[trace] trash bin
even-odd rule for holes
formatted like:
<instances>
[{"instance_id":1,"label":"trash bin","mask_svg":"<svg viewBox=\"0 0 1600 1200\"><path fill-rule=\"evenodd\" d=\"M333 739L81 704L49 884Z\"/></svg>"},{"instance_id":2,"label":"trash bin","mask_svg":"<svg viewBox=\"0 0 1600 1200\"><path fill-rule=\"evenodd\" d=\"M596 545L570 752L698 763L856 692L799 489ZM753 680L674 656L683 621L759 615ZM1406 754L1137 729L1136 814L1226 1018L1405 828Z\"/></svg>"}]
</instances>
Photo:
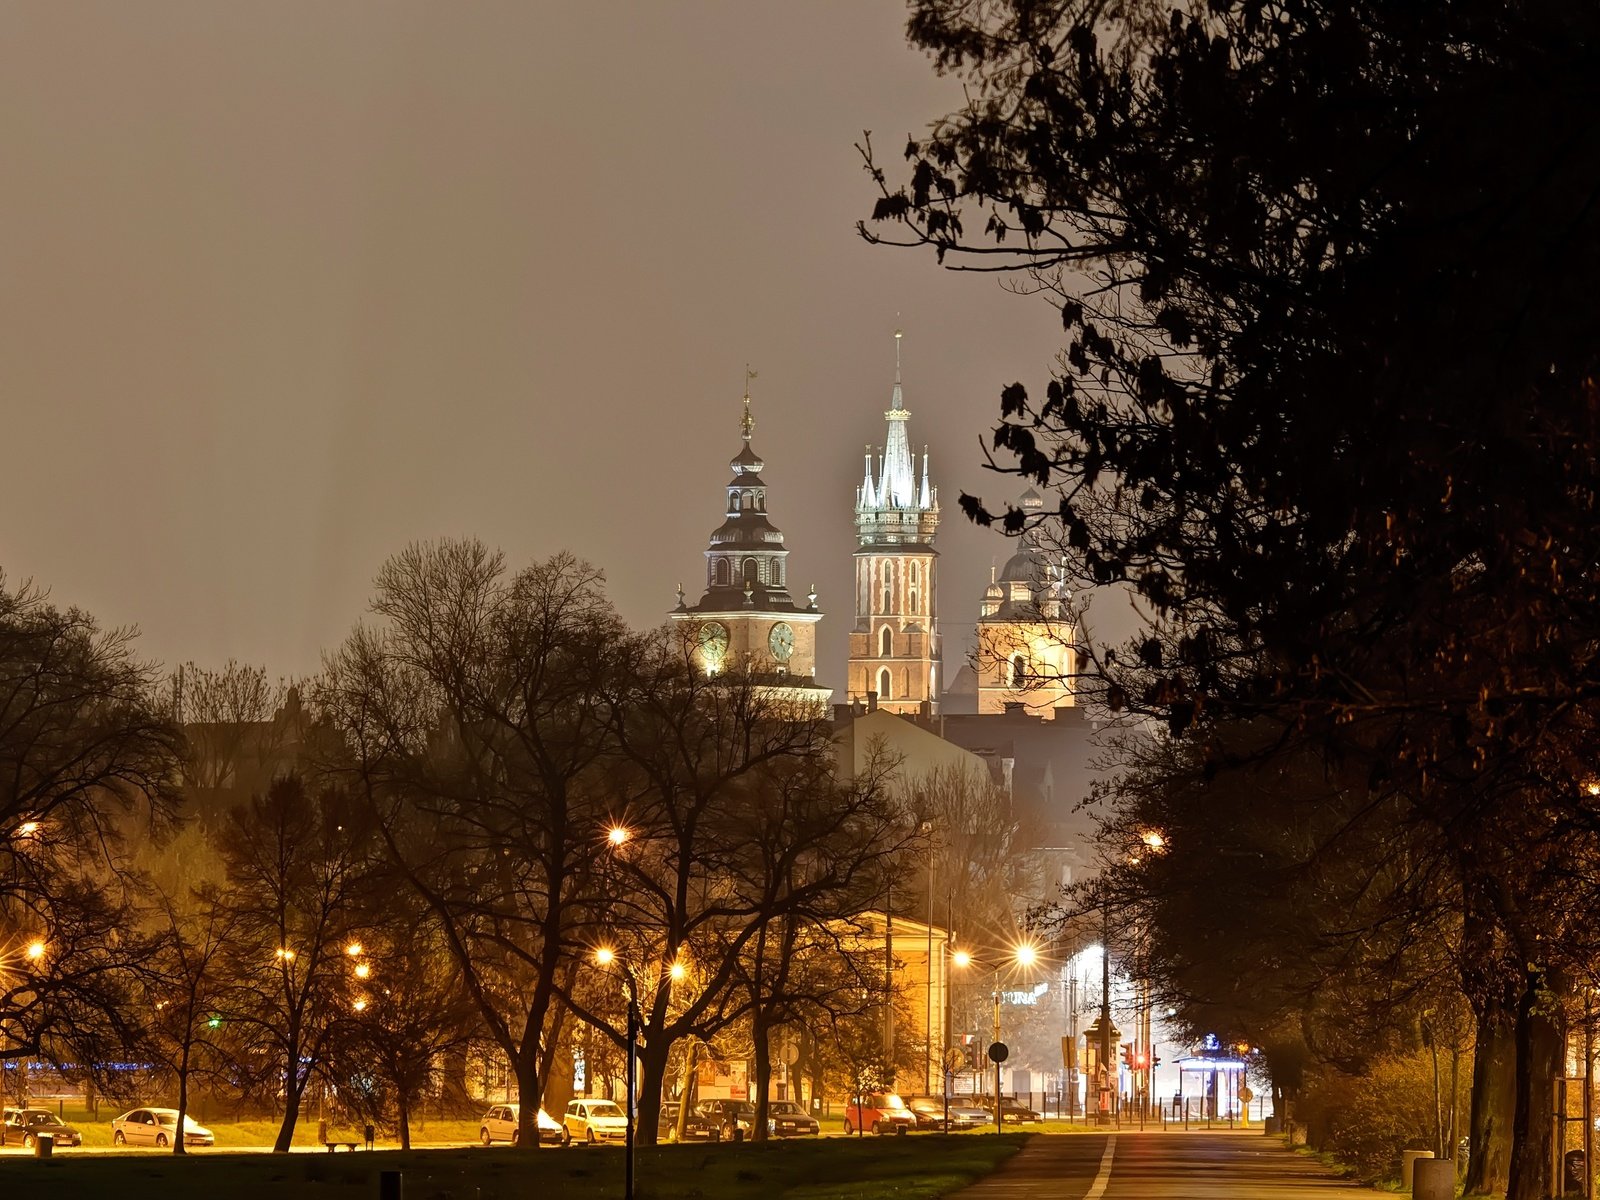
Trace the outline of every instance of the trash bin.
<instances>
[{"instance_id":1,"label":"trash bin","mask_svg":"<svg viewBox=\"0 0 1600 1200\"><path fill-rule=\"evenodd\" d=\"M1280 1120L1276 1115L1272 1115L1265 1118L1263 1122L1263 1133L1271 1137L1280 1133Z\"/></svg>"},{"instance_id":2,"label":"trash bin","mask_svg":"<svg viewBox=\"0 0 1600 1200\"><path fill-rule=\"evenodd\" d=\"M1582 1194L1585 1172L1585 1157L1583 1149L1574 1149L1564 1153L1562 1178L1564 1194Z\"/></svg>"},{"instance_id":3,"label":"trash bin","mask_svg":"<svg viewBox=\"0 0 1600 1200\"><path fill-rule=\"evenodd\" d=\"M49 1133L40 1133L35 1136L34 1151L36 1157L45 1158L52 1157L53 1151L54 1135Z\"/></svg>"},{"instance_id":4,"label":"trash bin","mask_svg":"<svg viewBox=\"0 0 1600 1200\"><path fill-rule=\"evenodd\" d=\"M376 1129L373 1123L367 1123L364 1127L364 1138L365 1148L369 1150L374 1149Z\"/></svg>"},{"instance_id":5,"label":"trash bin","mask_svg":"<svg viewBox=\"0 0 1600 1200\"><path fill-rule=\"evenodd\" d=\"M1413 1191L1413 1175L1415 1162L1419 1159L1430 1159L1434 1158L1433 1150L1423 1150L1410 1149L1402 1151L1401 1170L1401 1186L1403 1191Z\"/></svg>"}]
</instances>

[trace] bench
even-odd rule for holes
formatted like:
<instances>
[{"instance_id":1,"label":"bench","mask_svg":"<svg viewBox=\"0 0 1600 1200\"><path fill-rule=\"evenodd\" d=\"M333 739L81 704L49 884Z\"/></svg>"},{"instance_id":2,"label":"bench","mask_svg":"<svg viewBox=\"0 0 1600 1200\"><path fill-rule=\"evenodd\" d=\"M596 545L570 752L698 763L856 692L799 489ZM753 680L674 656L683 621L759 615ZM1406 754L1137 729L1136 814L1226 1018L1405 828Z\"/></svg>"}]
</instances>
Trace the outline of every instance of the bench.
<instances>
[{"instance_id":1,"label":"bench","mask_svg":"<svg viewBox=\"0 0 1600 1200\"><path fill-rule=\"evenodd\" d=\"M325 1138L322 1143L329 1153L334 1153L339 1147L344 1146L349 1152L354 1152L360 1143L358 1139Z\"/></svg>"}]
</instances>

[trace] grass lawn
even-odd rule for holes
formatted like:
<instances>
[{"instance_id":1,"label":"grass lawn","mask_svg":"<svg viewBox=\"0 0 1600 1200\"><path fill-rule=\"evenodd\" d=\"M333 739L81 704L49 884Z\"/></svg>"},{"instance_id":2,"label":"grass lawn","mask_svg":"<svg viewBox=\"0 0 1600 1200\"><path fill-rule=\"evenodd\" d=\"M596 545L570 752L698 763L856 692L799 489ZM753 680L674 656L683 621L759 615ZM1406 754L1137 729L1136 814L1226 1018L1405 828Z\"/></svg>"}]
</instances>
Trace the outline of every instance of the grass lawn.
<instances>
[{"instance_id":1,"label":"grass lawn","mask_svg":"<svg viewBox=\"0 0 1600 1200\"><path fill-rule=\"evenodd\" d=\"M242 1120L214 1119L191 1112L191 1117L213 1131L218 1147L255 1147L274 1144L279 1128L279 1120L267 1118ZM444 1120L413 1117L411 1133L414 1144L439 1143L472 1143L479 1139L480 1120ZM60 1110L61 1116L79 1130L86 1146L107 1147L112 1145L111 1119L126 1109L115 1105L102 1104L96 1119L85 1108L68 1105ZM313 1146L317 1144L318 1124L316 1113L313 1109L298 1120L293 1141L296 1146ZM330 1126L330 1136L360 1137L360 1128L341 1123ZM377 1143L381 1146L398 1146L397 1136L380 1132ZM52 1103L41 1102L41 1107L58 1108Z\"/></svg>"},{"instance_id":2,"label":"grass lawn","mask_svg":"<svg viewBox=\"0 0 1600 1200\"><path fill-rule=\"evenodd\" d=\"M521 1154L507 1149L277 1155L212 1153L175 1160L169 1153L73 1157L69 1151L46 1161L20 1157L0 1161L0 1187L6 1194L47 1196L54 1200L211 1200L270 1200L291 1195L296 1200L355 1200L375 1196L380 1170L402 1170L406 1200L523 1200L527 1197L617 1198L622 1194L624 1157L620 1147L572 1148ZM926 1135L904 1138L835 1139L759 1144L640 1148L635 1193L644 1200L932 1200L982 1177L1015 1152L1028 1139L1026 1133L987 1137Z\"/></svg>"}]
</instances>

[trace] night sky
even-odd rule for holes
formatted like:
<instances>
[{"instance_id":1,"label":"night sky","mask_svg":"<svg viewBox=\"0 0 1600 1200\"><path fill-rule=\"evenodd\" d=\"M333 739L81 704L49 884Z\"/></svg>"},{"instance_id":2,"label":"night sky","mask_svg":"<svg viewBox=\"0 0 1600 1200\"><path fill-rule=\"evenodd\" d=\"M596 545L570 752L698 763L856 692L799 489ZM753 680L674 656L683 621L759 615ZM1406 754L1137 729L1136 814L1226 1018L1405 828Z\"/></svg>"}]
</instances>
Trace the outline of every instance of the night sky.
<instances>
[{"instance_id":1,"label":"night sky","mask_svg":"<svg viewBox=\"0 0 1600 1200\"><path fill-rule=\"evenodd\" d=\"M663 619L679 581L697 598L707 535L719 522L747 360L755 371L756 439L798 595L814 580L823 610L820 681L841 688L850 599L853 497L866 441L881 442L900 324L913 443L929 443L945 515L940 603L952 675L1001 538L966 525L955 504L963 487L998 501L1017 487L982 470L977 441L993 423L1004 382L1041 383L1061 339L1055 310L988 277L939 271L928 255L866 246L852 228L875 198L852 144L869 128L894 162L905 137L959 102L959 88L903 44L904 9L892 0L789 3L125 3L13 3L0 10L0 129L5 220L0 221L0 364L8 451L0 481L0 565L111 622L139 625L143 653L169 664L244 659L281 674L307 673L363 612L378 564L410 540L473 533L521 563L569 548L604 568L622 614L641 627Z\"/></svg>"}]
</instances>

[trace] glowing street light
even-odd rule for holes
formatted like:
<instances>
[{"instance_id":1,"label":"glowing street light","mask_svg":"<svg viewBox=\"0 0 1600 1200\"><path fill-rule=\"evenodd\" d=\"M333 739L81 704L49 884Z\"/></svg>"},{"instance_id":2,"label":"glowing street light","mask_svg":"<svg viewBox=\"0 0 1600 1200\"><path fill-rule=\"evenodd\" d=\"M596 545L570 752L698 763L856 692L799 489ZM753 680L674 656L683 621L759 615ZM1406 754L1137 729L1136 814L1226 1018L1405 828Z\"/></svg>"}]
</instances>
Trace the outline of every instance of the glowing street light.
<instances>
[{"instance_id":1,"label":"glowing street light","mask_svg":"<svg viewBox=\"0 0 1600 1200\"><path fill-rule=\"evenodd\" d=\"M21 823L17 828L18 835L22 837L31 837L37 834L40 828L39 822L31 820Z\"/></svg>"},{"instance_id":2,"label":"glowing street light","mask_svg":"<svg viewBox=\"0 0 1600 1200\"><path fill-rule=\"evenodd\" d=\"M33 962L38 962L44 957L47 951L47 944L42 940L35 940L30 943L26 949L26 955L27 959Z\"/></svg>"},{"instance_id":3,"label":"glowing street light","mask_svg":"<svg viewBox=\"0 0 1600 1200\"><path fill-rule=\"evenodd\" d=\"M367 963L363 962L356 965L354 972L357 978L362 979L368 979L371 973L371 966Z\"/></svg>"},{"instance_id":4,"label":"glowing street light","mask_svg":"<svg viewBox=\"0 0 1600 1200\"><path fill-rule=\"evenodd\" d=\"M952 953L952 962L955 967L964 969L970 966L972 962L972 958L971 953L963 949L958 949Z\"/></svg>"},{"instance_id":5,"label":"glowing street light","mask_svg":"<svg viewBox=\"0 0 1600 1200\"><path fill-rule=\"evenodd\" d=\"M1014 954L1015 961L1018 965L1026 968L1034 965L1038 958L1038 952L1034 946L1026 942L1016 947Z\"/></svg>"},{"instance_id":6,"label":"glowing street light","mask_svg":"<svg viewBox=\"0 0 1600 1200\"><path fill-rule=\"evenodd\" d=\"M594 953L594 959L597 964L603 967L611 965L615 959L614 951L607 947L599 947Z\"/></svg>"},{"instance_id":7,"label":"glowing street light","mask_svg":"<svg viewBox=\"0 0 1600 1200\"><path fill-rule=\"evenodd\" d=\"M275 952L275 957L281 962L285 963L292 962L296 956L295 950L283 947L279 947Z\"/></svg>"},{"instance_id":8,"label":"glowing street light","mask_svg":"<svg viewBox=\"0 0 1600 1200\"><path fill-rule=\"evenodd\" d=\"M674 961L669 968L669 975L673 981L680 981L684 979L687 973L686 967L681 961Z\"/></svg>"},{"instance_id":9,"label":"glowing street light","mask_svg":"<svg viewBox=\"0 0 1600 1200\"><path fill-rule=\"evenodd\" d=\"M1164 849L1166 842L1164 837L1159 831L1151 829L1144 832L1141 837L1143 844L1151 850L1158 852Z\"/></svg>"},{"instance_id":10,"label":"glowing street light","mask_svg":"<svg viewBox=\"0 0 1600 1200\"><path fill-rule=\"evenodd\" d=\"M360 998L355 1001L352 1007L357 1013L364 1011L368 1005L368 1001L364 998Z\"/></svg>"},{"instance_id":11,"label":"glowing street light","mask_svg":"<svg viewBox=\"0 0 1600 1200\"><path fill-rule=\"evenodd\" d=\"M360 942L353 942L346 946L345 951L346 955L354 958L362 955L364 948Z\"/></svg>"},{"instance_id":12,"label":"glowing street light","mask_svg":"<svg viewBox=\"0 0 1600 1200\"><path fill-rule=\"evenodd\" d=\"M628 829L619 825L614 825L608 830L607 839L612 846L621 846L630 839L630 833Z\"/></svg>"}]
</instances>

